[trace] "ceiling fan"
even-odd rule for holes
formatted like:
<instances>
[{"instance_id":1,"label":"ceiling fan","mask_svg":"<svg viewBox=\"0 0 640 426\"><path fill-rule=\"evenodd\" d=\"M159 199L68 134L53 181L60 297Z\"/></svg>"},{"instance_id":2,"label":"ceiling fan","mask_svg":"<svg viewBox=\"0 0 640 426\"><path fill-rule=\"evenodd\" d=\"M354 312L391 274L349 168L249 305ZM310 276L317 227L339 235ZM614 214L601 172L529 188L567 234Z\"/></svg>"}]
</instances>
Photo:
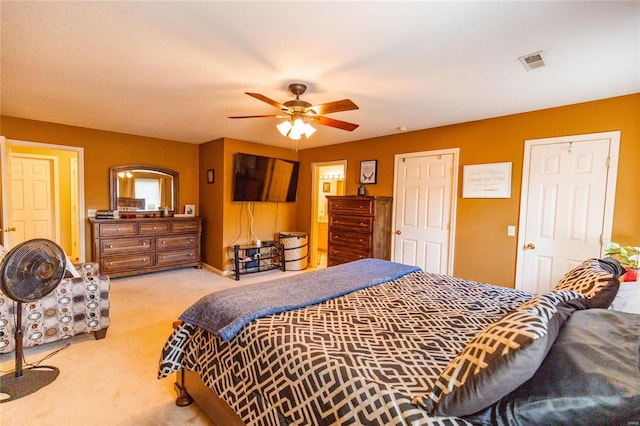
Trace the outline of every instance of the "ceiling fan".
<instances>
[{"instance_id":1,"label":"ceiling fan","mask_svg":"<svg viewBox=\"0 0 640 426\"><path fill-rule=\"evenodd\" d=\"M349 99L345 99L327 103L315 105L300 99L300 96L305 93L307 86L301 83L291 83L288 88L296 98L282 104L267 97L261 94L256 93L244 92L248 95L271 105L281 110L280 114L243 116L236 116L228 117L233 119L256 118L288 118L287 123L295 125L297 119L306 124L318 124L332 127L348 131L354 131L359 125L323 116L332 113L359 109L357 105ZM287 125L288 129L284 132L279 126L279 129L283 135L297 139L289 134L291 127Z\"/></svg>"}]
</instances>

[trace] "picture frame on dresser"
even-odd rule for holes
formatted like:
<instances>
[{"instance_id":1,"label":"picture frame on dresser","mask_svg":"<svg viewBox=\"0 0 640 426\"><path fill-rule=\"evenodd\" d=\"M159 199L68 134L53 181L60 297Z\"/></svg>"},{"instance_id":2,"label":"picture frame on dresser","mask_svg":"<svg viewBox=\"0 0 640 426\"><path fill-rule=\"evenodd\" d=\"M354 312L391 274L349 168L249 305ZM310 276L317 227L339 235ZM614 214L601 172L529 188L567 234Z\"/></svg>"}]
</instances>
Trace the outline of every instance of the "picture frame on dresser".
<instances>
[{"instance_id":1,"label":"picture frame on dresser","mask_svg":"<svg viewBox=\"0 0 640 426\"><path fill-rule=\"evenodd\" d=\"M377 160L364 160L360 162L360 173L359 184L377 184Z\"/></svg>"},{"instance_id":2,"label":"picture frame on dresser","mask_svg":"<svg viewBox=\"0 0 640 426\"><path fill-rule=\"evenodd\" d=\"M184 212L185 216L190 217L194 217L195 215L195 205L185 205L185 209Z\"/></svg>"}]
</instances>

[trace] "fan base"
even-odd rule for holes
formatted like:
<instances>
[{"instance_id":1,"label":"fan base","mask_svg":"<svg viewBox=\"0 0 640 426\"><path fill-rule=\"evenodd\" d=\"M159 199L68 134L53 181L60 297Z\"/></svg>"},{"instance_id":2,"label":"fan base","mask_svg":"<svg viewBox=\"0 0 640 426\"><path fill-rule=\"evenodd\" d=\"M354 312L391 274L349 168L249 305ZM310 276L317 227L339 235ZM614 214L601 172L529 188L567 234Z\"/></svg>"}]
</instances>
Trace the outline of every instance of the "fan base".
<instances>
[{"instance_id":1,"label":"fan base","mask_svg":"<svg viewBox=\"0 0 640 426\"><path fill-rule=\"evenodd\" d=\"M24 369L21 376L16 377L14 373L5 374L0 379L0 403L16 400L33 393L53 382L59 374L59 369L51 366L40 366Z\"/></svg>"}]
</instances>

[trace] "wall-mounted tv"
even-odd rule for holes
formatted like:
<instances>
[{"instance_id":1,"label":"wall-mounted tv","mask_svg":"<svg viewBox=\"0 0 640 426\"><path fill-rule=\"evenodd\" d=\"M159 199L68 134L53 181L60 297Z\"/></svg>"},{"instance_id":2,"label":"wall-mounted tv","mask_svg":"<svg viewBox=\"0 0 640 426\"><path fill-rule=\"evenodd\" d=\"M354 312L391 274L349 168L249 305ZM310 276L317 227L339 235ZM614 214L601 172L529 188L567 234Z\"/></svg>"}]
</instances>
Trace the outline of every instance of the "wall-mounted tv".
<instances>
[{"instance_id":1,"label":"wall-mounted tv","mask_svg":"<svg viewBox=\"0 0 640 426\"><path fill-rule=\"evenodd\" d=\"M236 153L234 174L233 201L250 202L262 201L279 202L295 202L296 198L299 169L299 162L243 153Z\"/></svg>"}]
</instances>

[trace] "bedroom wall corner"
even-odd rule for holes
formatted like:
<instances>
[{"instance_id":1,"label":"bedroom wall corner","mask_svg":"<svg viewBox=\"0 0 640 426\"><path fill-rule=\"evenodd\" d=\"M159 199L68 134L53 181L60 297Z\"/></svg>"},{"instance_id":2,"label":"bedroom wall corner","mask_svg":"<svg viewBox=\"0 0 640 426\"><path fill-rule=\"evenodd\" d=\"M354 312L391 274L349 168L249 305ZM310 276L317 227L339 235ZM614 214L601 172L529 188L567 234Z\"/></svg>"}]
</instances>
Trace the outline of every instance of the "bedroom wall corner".
<instances>
[{"instance_id":1,"label":"bedroom wall corner","mask_svg":"<svg viewBox=\"0 0 640 426\"><path fill-rule=\"evenodd\" d=\"M228 138L224 138L223 172L219 175L216 171L216 179L220 178L223 182L223 192L221 201L223 226L220 239L215 242L221 251L218 258L219 266L213 264L218 270L229 271L227 249L234 244L249 244L256 238L264 241L276 239L280 231L298 231L298 226L296 212L300 199L293 203L281 203L265 202L245 203L232 201L234 162L234 155L239 152L257 155L270 156L290 160L298 160L298 153L286 148L282 148ZM310 181L304 181L299 179L298 198L301 193L309 192ZM253 231L253 236L250 231L251 227Z\"/></svg>"}]
</instances>

